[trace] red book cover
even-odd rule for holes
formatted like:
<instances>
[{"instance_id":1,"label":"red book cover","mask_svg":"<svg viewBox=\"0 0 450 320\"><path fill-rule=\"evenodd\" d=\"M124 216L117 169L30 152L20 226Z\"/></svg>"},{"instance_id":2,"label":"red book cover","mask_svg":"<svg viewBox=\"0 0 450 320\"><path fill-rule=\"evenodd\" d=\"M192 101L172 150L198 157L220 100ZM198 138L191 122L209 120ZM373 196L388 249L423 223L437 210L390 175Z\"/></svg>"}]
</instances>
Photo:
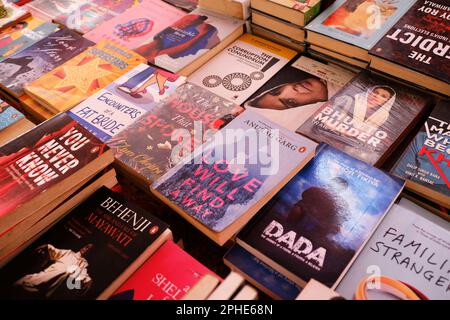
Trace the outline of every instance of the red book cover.
<instances>
[{"instance_id":1,"label":"red book cover","mask_svg":"<svg viewBox=\"0 0 450 320\"><path fill-rule=\"evenodd\" d=\"M169 240L146 261L114 294L110 299L113 300L180 300L201 278L204 274L210 274L220 279L219 277L176 245L173 241Z\"/></svg>"}]
</instances>

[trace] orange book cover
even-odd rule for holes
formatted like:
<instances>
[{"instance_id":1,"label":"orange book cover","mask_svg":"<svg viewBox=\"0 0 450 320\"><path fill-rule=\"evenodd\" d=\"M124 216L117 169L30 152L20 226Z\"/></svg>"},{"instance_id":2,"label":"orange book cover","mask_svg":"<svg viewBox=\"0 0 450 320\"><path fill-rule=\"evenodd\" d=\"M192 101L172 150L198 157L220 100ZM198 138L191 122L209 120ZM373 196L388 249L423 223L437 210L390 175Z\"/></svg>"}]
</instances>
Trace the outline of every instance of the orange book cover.
<instances>
[{"instance_id":1,"label":"orange book cover","mask_svg":"<svg viewBox=\"0 0 450 320\"><path fill-rule=\"evenodd\" d=\"M96 92L112 82L141 63L147 62L144 58L130 50L114 42L105 40L90 48L43 76L27 85L25 89L28 94L52 111L57 112L62 112L68 110Z\"/></svg>"}]
</instances>

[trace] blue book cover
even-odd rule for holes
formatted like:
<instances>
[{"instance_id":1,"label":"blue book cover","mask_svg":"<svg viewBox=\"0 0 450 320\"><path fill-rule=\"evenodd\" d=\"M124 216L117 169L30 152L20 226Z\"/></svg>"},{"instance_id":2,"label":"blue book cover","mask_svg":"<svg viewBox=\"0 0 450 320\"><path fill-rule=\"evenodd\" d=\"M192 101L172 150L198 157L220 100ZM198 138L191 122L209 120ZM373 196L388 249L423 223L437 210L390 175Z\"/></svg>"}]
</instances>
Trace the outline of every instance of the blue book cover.
<instances>
[{"instance_id":1,"label":"blue book cover","mask_svg":"<svg viewBox=\"0 0 450 320\"><path fill-rule=\"evenodd\" d=\"M9 43L4 46L0 47L0 62L5 60L10 56L14 54L22 51L29 47L38 41L46 37L58 29L58 25L53 23L44 22L35 28L30 30L23 31L23 35Z\"/></svg>"},{"instance_id":2,"label":"blue book cover","mask_svg":"<svg viewBox=\"0 0 450 320\"><path fill-rule=\"evenodd\" d=\"M13 107L11 106L7 103L0 99L0 131L6 128L15 123L21 119L24 118L24 115Z\"/></svg>"},{"instance_id":3,"label":"blue book cover","mask_svg":"<svg viewBox=\"0 0 450 320\"><path fill-rule=\"evenodd\" d=\"M444 300L450 300L450 281L449 277L450 269L450 247L448 241L450 237L450 226L448 222L436 216L424 209L405 199L401 199L388 213L335 290L347 299L366 300L419 299Z\"/></svg>"},{"instance_id":4,"label":"blue book cover","mask_svg":"<svg viewBox=\"0 0 450 320\"><path fill-rule=\"evenodd\" d=\"M447 208L450 208L450 127L449 123L450 119L450 100L442 100L434 109L416 136L411 142L392 170L392 173L402 178L407 180L406 187Z\"/></svg>"},{"instance_id":5,"label":"blue book cover","mask_svg":"<svg viewBox=\"0 0 450 320\"><path fill-rule=\"evenodd\" d=\"M381 38L404 14L414 3L414 1L394 0L338 0L307 25L307 30L313 31L350 44L369 50L378 42Z\"/></svg>"},{"instance_id":6,"label":"blue book cover","mask_svg":"<svg viewBox=\"0 0 450 320\"><path fill-rule=\"evenodd\" d=\"M131 125L147 112L152 110L156 106L175 91L177 87L185 82L186 78L145 64L140 64L129 72L114 81L103 89L99 91L69 111L69 115L104 142L108 141Z\"/></svg>"},{"instance_id":7,"label":"blue book cover","mask_svg":"<svg viewBox=\"0 0 450 320\"><path fill-rule=\"evenodd\" d=\"M272 200L237 236L237 243L268 264L282 273L303 287L312 278L328 286L332 287L353 259L356 253L370 236L377 225L403 189L404 181L369 165L325 144L321 144L316 155Z\"/></svg>"},{"instance_id":8,"label":"blue book cover","mask_svg":"<svg viewBox=\"0 0 450 320\"><path fill-rule=\"evenodd\" d=\"M224 257L224 262L233 269L237 269L239 272L244 274L248 281L273 298L284 300L293 300L301 293L301 288L292 281L257 258L240 246L235 244L227 253Z\"/></svg>"},{"instance_id":9,"label":"blue book cover","mask_svg":"<svg viewBox=\"0 0 450 320\"><path fill-rule=\"evenodd\" d=\"M52 34L41 40L24 50L11 56L0 63L0 83L2 87L15 96L21 95L25 84L32 82L80 53L93 44L92 42L84 38L74 31L64 28Z\"/></svg>"},{"instance_id":10,"label":"blue book cover","mask_svg":"<svg viewBox=\"0 0 450 320\"><path fill-rule=\"evenodd\" d=\"M317 144L311 140L281 127L253 111L245 111L214 135L211 140L195 150L191 155L185 158L153 184L152 190L164 200L175 206L177 211L195 220L214 233L227 232L244 223L260 208L297 172L311 159L315 152ZM214 236L209 236L215 240Z\"/></svg>"}]
</instances>

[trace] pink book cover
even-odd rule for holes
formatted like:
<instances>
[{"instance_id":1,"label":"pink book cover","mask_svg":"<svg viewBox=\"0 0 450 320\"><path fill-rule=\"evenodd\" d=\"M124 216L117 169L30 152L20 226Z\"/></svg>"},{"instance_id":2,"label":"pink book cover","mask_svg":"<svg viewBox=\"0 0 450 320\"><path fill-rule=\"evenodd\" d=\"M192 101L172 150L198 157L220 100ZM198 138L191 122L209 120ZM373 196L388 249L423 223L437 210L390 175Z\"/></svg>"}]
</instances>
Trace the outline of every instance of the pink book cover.
<instances>
[{"instance_id":1,"label":"pink book cover","mask_svg":"<svg viewBox=\"0 0 450 320\"><path fill-rule=\"evenodd\" d=\"M157 251L133 274L128 279L110 298L110 300L180 300L201 278L204 274L210 274L221 280L221 278L204 266L179 247L173 241L169 240Z\"/></svg>"},{"instance_id":2,"label":"pink book cover","mask_svg":"<svg viewBox=\"0 0 450 320\"><path fill-rule=\"evenodd\" d=\"M155 0L144 0L142 3L126 11L122 14L103 23L98 27L91 31L85 34L85 38L97 43L103 39L113 40L130 49L134 49L138 47L143 43L153 38L153 36L185 15L186 13L181 10L161 1Z\"/></svg>"}]
</instances>

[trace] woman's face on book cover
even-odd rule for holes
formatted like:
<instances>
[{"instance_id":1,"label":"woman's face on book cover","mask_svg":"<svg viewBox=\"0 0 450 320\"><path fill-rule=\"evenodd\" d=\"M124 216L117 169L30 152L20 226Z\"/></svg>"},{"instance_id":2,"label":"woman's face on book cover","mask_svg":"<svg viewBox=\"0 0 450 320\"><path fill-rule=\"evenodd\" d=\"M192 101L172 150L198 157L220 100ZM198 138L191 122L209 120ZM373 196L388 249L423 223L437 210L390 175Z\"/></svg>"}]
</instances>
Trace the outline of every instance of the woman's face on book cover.
<instances>
[{"instance_id":1,"label":"woman's face on book cover","mask_svg":"<svg viewBox=\"0 0 450 320\"><path fill-rule=\"evenodd\" d=\"M250 104L253 107L265 109L284 110L323 101L327 101L328 95L327 85L323 82L314 78L309 78L297 82L284 84L269 91L254 99Z\"/></svg>"}]
</instances>

